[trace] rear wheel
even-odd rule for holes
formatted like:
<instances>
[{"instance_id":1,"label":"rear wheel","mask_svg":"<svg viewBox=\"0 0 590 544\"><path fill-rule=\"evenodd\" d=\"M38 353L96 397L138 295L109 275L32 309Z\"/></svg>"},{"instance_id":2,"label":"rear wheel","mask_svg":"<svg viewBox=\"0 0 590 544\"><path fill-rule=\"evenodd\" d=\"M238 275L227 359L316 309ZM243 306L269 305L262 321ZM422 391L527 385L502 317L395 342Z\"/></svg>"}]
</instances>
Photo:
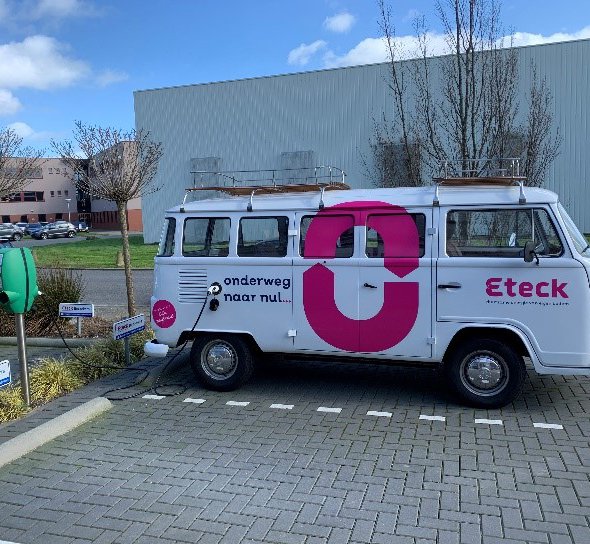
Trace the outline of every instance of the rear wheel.
<instances>
[{"instance_id":1,"label":"rear wheel","mask_svg":"<svg viewBox=\"0 0 590 544\"><path fill-rule=\"evenodd\" d=\"M506 405L516 398L521 391L526 374L526 370L523 359L511 345L492 338L469 339L450 355L445 367L448 379L453 387L462 399L471 405L483 408L498 408Z\"/></svg>"},{"instance_id":2,"label":"rear wheel","mask_svg":"<svg viewBox=\"0 0 590 544\"><path fill-rule=\"evenodd\" d=\"M13 236L13 240L16 241L20 241L22 239L23 235L20 233L15 233Z\"/></svg>"},{"instance_id":3,"label":"rear wheel","mask_svg":"<svg viewBox=\"0 0 590 544\"><path fill-rule=\"evenodd\" d=\"M48 234L46 233L41 233L40 236L41 239L46 240L48 238Z\"/></svg>"},{"instance_id":4,"label":"rear wheel","mask_svg":"<svg viewBox=\"0 0 590 544\"><path fill-rule=\"evenodd\" d=\"M67 236L69 238L70 238L74 237L76 233L74 232L76 231L68 231Z\"/></svg>"},{"instance_id":5,"label":"rear wheel","mask_svg":"<svg viewBox=\"0 0 590 544\"><path fill-rule=\"evenodd\" d=\"M235 335L205 335L196 339L193 343L190 355L191 366L198 380L207 388L220 391L228 391L236 389L244 383L251 377L253 370L252 354L247 344L239 337Z\"/></svg>"}]
</instances>

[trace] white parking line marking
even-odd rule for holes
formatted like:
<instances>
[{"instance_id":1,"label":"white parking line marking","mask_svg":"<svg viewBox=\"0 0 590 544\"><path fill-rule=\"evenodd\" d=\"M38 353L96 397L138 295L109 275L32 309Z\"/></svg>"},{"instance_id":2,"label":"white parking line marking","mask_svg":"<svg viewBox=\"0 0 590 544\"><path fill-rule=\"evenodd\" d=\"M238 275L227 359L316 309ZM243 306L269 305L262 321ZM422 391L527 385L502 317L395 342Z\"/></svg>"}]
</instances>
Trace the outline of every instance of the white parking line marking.
<instances>
[{"instance_id":1,"label":"white parking line marking","mask_svg":"<svg viewBox=\"0 0 590 544\"><path fill-rule=\"evenodd\" d=\"M142 398L146 399L155 400L160 400L165 398L166 397L162 395L148 394L146 396L145 394Z\"/></svg>"},{"instance_id":2,"label":"white parking line marking","mask_svg":"<svg viewBox=\"0 0 590 544\"><path fill-rule=\"evenodd\" d=\"M501 420L497 420L481 418L479 419L477 418L474 420L475 424L499 425L503 425L503 421Z\"/></svg>"},{"instance_id":3,"label":"white parking line marking","mask_svg":"<svg viewBox=\"0 0 590 544\"><path fill-rule=\"evenodd\" d=\"M289 410L293 409L294 405L276 404L271 404L270 407L272 409L278 409Z\"/></svg>"},{"instance_id":4,"label":"white parking line marking","mask_svg":"<svg viewBox=\"0 0 590 544\"><path fill-rule=\"evenodd\" d=\"M393 414L389 412L373 411L368 411L367 414L367 416L383 417L392 417Z\"/></svg>"},{"instance_id":5,"label":"white parking line marking","mask_svg":"<svg viewBox=\"0 0 590 544\"><path fill-rule=\"evenodd\" d=\"M187 398L182 402L188 403L201 404L207 401L204 399Z\"/></svg>"},{"instance_id":6,"label":"white parking line marking","mask_svg":"<svg viewBox=\"0 0 590 544\"><path fill-rule=\"evenodd\" d=\"M233 406L237 406L244 407L249 405L251 403L248 401L244 402L240 401L229 401L225 403L227 404L225 405Z\"/></svg>"},{"instance_id":7,"label":"white parking line marking","mask_svg":"<svg viewBox=\"0 0 590 544\"><path fill-rule=\"evenodd\" d=\"M560 424L540 423L533 423L534 428L551 429L556 429L560 430L564 427Z\"/></svg>"},{"instance_id":8,"label":"white parking line marking","mask_svg":"<svg viewBox=\"0 0 590 544\"><path fill-rule=\"evenodd\" d=\"M317 410L318 412L335 413L339 414L342 410L342 408L321 407L318 407Z\"/></svg>"},{"instance_id":9,"label":"white parking line marking","mask_svg":"<svg viewBox=\"0 0 590 544\"><path fill-rule=\"evenodd\" d=\"M11 542L2 540L1 539L0 544L17 544L19 543Z\"/></svg>"},{"instance_id":10,"label":"white parking line marking","mask_svg":"<svg viewBox=\"0 0 590 544\"><path fill-rule=\"evenodd\" d=\"M443 416L433 416L420 414L419 419L421 420L436 421L440 421L445 422L447 417Z\"/></svg>"}]
</instances>

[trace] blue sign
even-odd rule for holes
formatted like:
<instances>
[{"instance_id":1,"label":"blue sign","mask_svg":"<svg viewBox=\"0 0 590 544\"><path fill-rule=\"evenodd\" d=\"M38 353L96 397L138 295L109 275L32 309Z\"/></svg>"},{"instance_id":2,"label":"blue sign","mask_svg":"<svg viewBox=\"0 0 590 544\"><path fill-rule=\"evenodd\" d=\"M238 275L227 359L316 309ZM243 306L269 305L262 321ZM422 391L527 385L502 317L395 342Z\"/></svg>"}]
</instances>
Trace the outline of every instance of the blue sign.
<instances>
[{"instance_id":1,"label":"blue sign","mask_svg":"<svg viewBox=\"0 0 590 544\"><path fill-rule=\"evenodd\" d=\"M8 360L0 361L0 388L10 384L11 381L10 364Z\"/></svg>"}]
</instances>

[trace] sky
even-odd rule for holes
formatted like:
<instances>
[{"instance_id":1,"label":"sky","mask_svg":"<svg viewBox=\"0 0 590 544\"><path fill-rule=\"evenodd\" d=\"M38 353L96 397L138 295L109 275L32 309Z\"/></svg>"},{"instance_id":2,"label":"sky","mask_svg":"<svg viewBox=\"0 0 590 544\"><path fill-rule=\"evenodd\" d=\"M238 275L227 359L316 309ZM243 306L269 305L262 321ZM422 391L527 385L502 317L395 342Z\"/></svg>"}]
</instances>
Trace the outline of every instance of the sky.
<instances>
[{"instance_id":1,"label":"sky","mask_svg":"<svg viewBox=\"0 0 590 544\"><path fill-rule=\"evenodd\" d=\"M134 128L133 91L317 70L385 61L387 56L380 36L378 0L0 0L0 130L7 126L23 137L23 145L45 150L46 157L52 155L50 141L70 139L75 121L127 130ZM590 38L590 0L503 0L501 18L506 35L513 35L515 45L522 45ZM413 23L417 17L424 17L429 31L433 54L444 54L444 34L434 8L434 0L387 0L389 4L397 38L409 57L413 48Z\"/></svg>"}]
</instances>

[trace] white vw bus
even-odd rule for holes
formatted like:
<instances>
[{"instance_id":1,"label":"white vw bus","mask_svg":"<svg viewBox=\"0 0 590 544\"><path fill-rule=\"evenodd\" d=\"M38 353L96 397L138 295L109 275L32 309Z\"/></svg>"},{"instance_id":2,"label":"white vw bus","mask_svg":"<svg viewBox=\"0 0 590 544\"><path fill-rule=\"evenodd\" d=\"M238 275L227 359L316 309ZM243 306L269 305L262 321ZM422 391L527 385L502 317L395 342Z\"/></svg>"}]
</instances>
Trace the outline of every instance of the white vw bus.
<instances>
[{"instance_id":1,"label":"white vw bus","mask_svg":"<svg viewBox=\"0 0 590 544\"><path fill-rule=\"evenodd\" d=\"M192 339L191 364L202 385L219 390L233 390L250 377L256 356L268 352L331 358L335 356L440 366L463 401L482 407L499 407L513 400L521 389L525 376L524 357L529 357L538 374L587 374L590 370L590 248L552 191L514 185L514 177L440 180L434 187L350 190L342 183L336 182L247 187L234 183L227 187L212 187L234 195L185 203L166 212L163 233L155 263L155 285L151 301L152 323L158 342L173 347Z\"/></svg>"}]
</instances>

